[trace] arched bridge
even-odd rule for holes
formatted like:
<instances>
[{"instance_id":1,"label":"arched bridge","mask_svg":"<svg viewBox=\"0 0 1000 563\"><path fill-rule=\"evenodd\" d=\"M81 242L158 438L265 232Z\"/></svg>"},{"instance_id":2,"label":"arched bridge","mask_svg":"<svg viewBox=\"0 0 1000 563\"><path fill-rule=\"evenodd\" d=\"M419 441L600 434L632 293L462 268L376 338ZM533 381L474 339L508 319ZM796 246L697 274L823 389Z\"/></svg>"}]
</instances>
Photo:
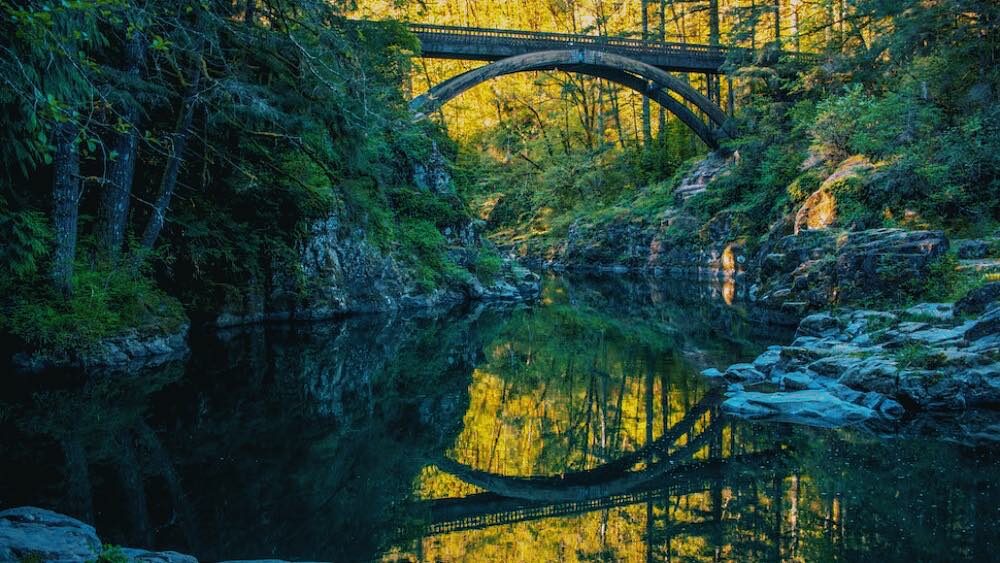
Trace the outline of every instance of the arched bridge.
<instances>
[{"instance_id":1,"label":"arched bridge","mask_svg":"<svg viewBox=\"0 0 1000 563\"><path fill-rule=\"evenodd\" d=\"M698 72L713 77L724 72L726 61L739 52L720 46L667 42L657 42L599 36L416 24L410 24L410 29L420 40L422 57L430 58L486 61L490 63L444 81L411 101L410 108L420 118L437 110L440 106L474 86L499 76L521 72L557 70L584 74L608 80L645 95L675 115L711 148L717 148L720 140L733 135L726 123L729 117L719 104L670 72Z\"/></svg>"}]
</instances>

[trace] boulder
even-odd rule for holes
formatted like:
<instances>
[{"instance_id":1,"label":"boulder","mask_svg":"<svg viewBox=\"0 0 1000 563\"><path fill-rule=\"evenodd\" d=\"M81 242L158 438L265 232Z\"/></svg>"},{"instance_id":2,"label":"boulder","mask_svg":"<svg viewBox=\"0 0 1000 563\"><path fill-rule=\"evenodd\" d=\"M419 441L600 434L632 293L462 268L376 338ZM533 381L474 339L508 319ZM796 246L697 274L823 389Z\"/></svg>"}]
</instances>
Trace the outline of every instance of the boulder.
<instances>
[{"instance_id":1,"label":"boulder","mask_svg":"<svg viewBox=\"0 0 1000 563\"><path fill-rule=\"evenodd\" d=\"M796 338L804 336L820 337L830 335L836 332L839 328L839 323L837 319L830 314L825 312L810 315L802 319L796 332Z\"/></svg>"},{"instance_id":2,"label":"boulder","mask_svg":"<svg viewBox=\"0 0 1000 563\"><path fill-rule=\"evenodd\" d=\"M962 239L954 241L954 245L958 259L980 259L989 257L990 251L990 244L988 241L979 239Z\"/></svg>"},{"instance_id":3,"label":"boulder","mask_svg":"<svg viewBox=\"0 0 1000 563\"><path fill-rule=\"evenodd\" d=\"M715 368L709 368L702 371L701 373L704 377L713 378L718 378L723 376L722 372Z\"/></svg>"},{"instance_id":4,"label":"boulder","mask_svg":"<svg viewBox=\"0 0 1000 563\"><path fill-rule=\"evenodd\" d=\"M825 427L836 427L865 421L873 417L876 413L869 408L841 400L824 390L805 390L799 391L770 393L750 392L737 393L722 403L723 410L733 415L756 419L765 419L799 423Z\"/></svg>"},{"instance_id":5,"label":"boulder","mask_svg":"<svg viewBox=\"0 0 1000 563\"><path fill-rule=\"evenodd\" d=\"M0 561L19 561L34 555L45 561L79 561L94 560L102 549L102 545L93 527L76 519L47 510L33 507L19 507L0 512Z\"/></svg>"},{"instance_id":6,"label":"boulder","mask_svg":"<svg viewBox=\"0 0 1000 563\"><path fill-rule=\"evenodd\" d=\"M757 357L752 364L754 368L763 373L768 374L779 362L781 358L780 348L769 349Z\"/></svg>"},{"instance_id":7,"label":"boulder","mask_svg":"<svg viewBox=\"0 0 1000 563\"><path fill-rule=\"evenodd\" d=\"M752 364L746 363L740 363L729 366L723 374L726 379L730 381L753 383L760 382L765 380L765 375L755 368Z\"/></svg>"},{"instance_id":8,"label":"boulder","mask_svg":"<svg viewBox=\"0 0 1000 563\"><path fill-rule=\"evenodd\" d=\"M843 384L852 388L868 391L874 391L886 395L894 395L897 390L898 369L894 361L880 357L873 357L861 361L846 369L840 376L838 381Z\"/></svg>"},{"instance_id":9,"label":"boulder","mask_svg":"<svg viewBox=\"0 0 1000 563\"><path fill-rule=\"evenodd\" d=\"M786 373L781 375L778 382L783 389L790 390L804 390L814 388L818 386L814 381L812 377L805 373L800 371Z\"/></svg>"},{"instance_id":10,"label":"boulder","mask_svg":"<svg viewBox=\"0 0 1000 563\"><path fill-rule=\"evenodd\" d=\"M1000 281L985 284L968 292L965 296L955 303L954 309L957 314L982 314L990 304L1000 300Z\"/></svg>"}]
</instances>

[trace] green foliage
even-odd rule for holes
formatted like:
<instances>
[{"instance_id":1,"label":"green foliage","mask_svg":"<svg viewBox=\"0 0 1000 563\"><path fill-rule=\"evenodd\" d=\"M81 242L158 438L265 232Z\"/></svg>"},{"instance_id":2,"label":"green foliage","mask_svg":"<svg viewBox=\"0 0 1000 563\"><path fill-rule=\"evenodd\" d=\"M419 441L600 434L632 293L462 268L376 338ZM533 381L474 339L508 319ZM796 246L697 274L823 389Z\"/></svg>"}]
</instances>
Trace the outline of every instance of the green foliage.
<instances>
[{"instance_id":1,"label":"green foliage","mask_svg":"<svg viewBox=\"0 0 1000 563\"><path fill-rule=\"evenodd\" d=\"M6 285L37 272L39 263L48 251L48 242L51 236L47 220L42 213L34 211L16 211L8 209L4 200L0 197L0 274L4 279L0 284L0 289L6 289Z\"/></svg>"},{"instance_id":2,"label":"green foliage","mask_svg":"<svg viewBox=\"0 0 1000 563\"><path fill-rule=\"evenodd\" d=\"M925 345L917 344L911 344L897 350L893 355L898 366L903 369L910 369L914 368L923 369L937 369L943 367L945 363L945 357L938 352L932 350Z\"/></svg>"},{"instance_id":3,"label":"green foliage","mask_svg":"<svg viewBox=\"0 0 1000 563\"><path fill-rule=\"evenodd\" d=\"M799 204L819 188L825 176L823 172L816 168L811 168L794 179L788 186L786 190L791 204Z\"/></svg>"},{"instance_id":4,"label":"green foliage","mask_svg":"<svg viewBox=\"0 0 1000 563\"><path fill-rule=\"evenodd\" d=\"M493 247L484 247L478 255L474 264L474 273L480 282L488 285L493 283L496 279L501 269L503 261L501 257Z\"/></svg>"},{"instance_id":5,"label":"green foliage","mask_svg":"<svg viewBox=\"0 0 1000 563\"><path fill-rule=\"evenodd\" d=\"M402 255L413 269L415 282L424 290L430 291L442 284L463 276L463 272L446 254L446 240L434 223L425 219L412 219L406 218L399 222L399 241Z\"/></svg>"},{"instance_id":6,"label":"green foliage","mask_svg":"<svg viewBox=\"0 0 1000 563\"><path fill-rule=\"evenodd\" d=\"M137 329L139 334L168 334L177 331L187 318L179 302L168 296L147 276L135 274L129 268L107 267L95 270L80 264L74 277L75 293L68 300L54 293L44 281L36 279L25 280L23 289L1 307L0 329L16 337L31 349L59 354L89 350L102 338L116 335L128 329Z\"/></svg>"},{"instance_id":7,"label":"green foliage","mask_svg":"<svg viewBox=\"0 0 1000 563\"><path fill-rule=\"evenodd\" d=\"M130 558L122 551L121 547L112 545L104 545L101 552L93 562L94 563L130 563Z\"/></svg>"},{"instance_id":8,"label":"green foliage","mask_svg":"<svg viewBox=\"0 0 1000 563\"><path fill-rule=\"evenodd\" d=\"M403 187L391 192L390 198L393 209L398 216L410 219L419 219L431 221L440 228L459 225L468 218L464 202L456 196L443 195L434 192Z\"/></svg>"},{"instance_id":9,"label":"green foliage","mask_svg":"<svg viewBox=\"0 0 1000 563\"><path fill-rule=\"evenodd\" d=\"M981 282L977 276L964 274L958 270L958 260L954 254L949 253L941 256L928 264L923 275L913 275L913 270L910 266L890 257L882 257L878 265L877 274L883 286L891 289L886 295L878 297L877 303L884 303L886 299L897 305L905 305L917 302L952 302L959 298Z\"/></svg>"}]
</instances>

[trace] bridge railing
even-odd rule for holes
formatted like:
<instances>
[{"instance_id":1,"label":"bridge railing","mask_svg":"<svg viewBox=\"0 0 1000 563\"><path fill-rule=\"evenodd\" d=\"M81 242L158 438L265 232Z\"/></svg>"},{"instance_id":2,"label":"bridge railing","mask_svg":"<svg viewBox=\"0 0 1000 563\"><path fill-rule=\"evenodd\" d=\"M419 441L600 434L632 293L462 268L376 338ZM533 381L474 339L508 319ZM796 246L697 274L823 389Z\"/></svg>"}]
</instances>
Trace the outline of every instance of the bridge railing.
<instances>
[{"instance_id":1,"label":"bridge railing","mask_svg":"<svg viewBox=\"0 0 1000 563\"><path fill-rule=\"evenodd\" d=\"M494 42L501 41L506 45L544 46L556 43L562 46L603 48L619 51L649 54L682 54L688 56L701 56L714 59L725 59L732 50L727 47L699 44L653 41L616 37L548 32L542 32L471 27L448 26L431 24L411 23L408 28L417 35L437 36L443 38L460 38L467 41L480 42Z\"/></svg>"}]
</instances>

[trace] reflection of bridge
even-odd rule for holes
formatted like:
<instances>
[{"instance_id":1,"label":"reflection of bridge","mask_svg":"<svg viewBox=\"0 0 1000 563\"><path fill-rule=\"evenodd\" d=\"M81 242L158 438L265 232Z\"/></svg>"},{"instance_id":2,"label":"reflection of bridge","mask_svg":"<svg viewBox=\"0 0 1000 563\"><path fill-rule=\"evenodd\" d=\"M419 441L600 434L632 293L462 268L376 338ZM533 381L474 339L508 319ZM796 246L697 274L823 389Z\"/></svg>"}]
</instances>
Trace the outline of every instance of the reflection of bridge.
<instances>
[{"instance_id":1,"label":"reflection of bridge","mask_svg":"<svg viewBox=\"0 0 1000 563\"><path fill-rule=\"evenodd\" d=\"M486 61L490 63L446 80L412 101L409 108L419 117L432 113L445 103L474 86L499 76L521 72L559 70L584 74L607 80L643 94L658 103L677 117L711 148L717 148L720 139L732 136L726 125L729 115L720 107L718 75L725 72L727 62L752 56L752 51L700 44L649 41L601 36L417 24L410 24L410 29L421 42L421 56L428 58ZM684 79L673 76L670 72L705 73L707 95L699 92Z\"/></svg>"},{"instance_id":2,"label":"reflection of bridge","mask_svg":"<svg viewBox=\"0 0 1000 563\"><path fill-rule=\"evenodd\" d=\"M721 458L721 424L718 415L719 391L715 390L708 394L657 440L616 460L589 470L573 472L551 477L515 477L495 474L447 459L436 462L440 469L488 492L463 497L423 501L419 513L429 516L429 523L420 531L425 535L448 533L613 508L718 489L724 476L728 485L746 469L755 475L781 452L773 451ZM712 454L710 460L692 461L693 457L707 446ZM675 445L685 436L683 444Z\"/></svg>"},{"instance_id":3,"label":"reflection of bridge","mask_svg":"<svg viewBox=\"0 0 1000 563\"><path fill-rule=\"evenodd\" d=\"M726 459L683 464L676 469L658 474L656 478L629 492L590 497L559 502L535 501L506 497L492 493L481 493L465 497L426 501L431 521L423 531L426 536L530 521L551 517L571 515L662 500L668 497L674 497L709 491L722 479L725 471L727 485L732 485L736 476L727 473L739 473L739 468L749 467L755 476L759 476L759 468L776 458L776 452L765 452Z\"/></svg>"}]
</instances>

